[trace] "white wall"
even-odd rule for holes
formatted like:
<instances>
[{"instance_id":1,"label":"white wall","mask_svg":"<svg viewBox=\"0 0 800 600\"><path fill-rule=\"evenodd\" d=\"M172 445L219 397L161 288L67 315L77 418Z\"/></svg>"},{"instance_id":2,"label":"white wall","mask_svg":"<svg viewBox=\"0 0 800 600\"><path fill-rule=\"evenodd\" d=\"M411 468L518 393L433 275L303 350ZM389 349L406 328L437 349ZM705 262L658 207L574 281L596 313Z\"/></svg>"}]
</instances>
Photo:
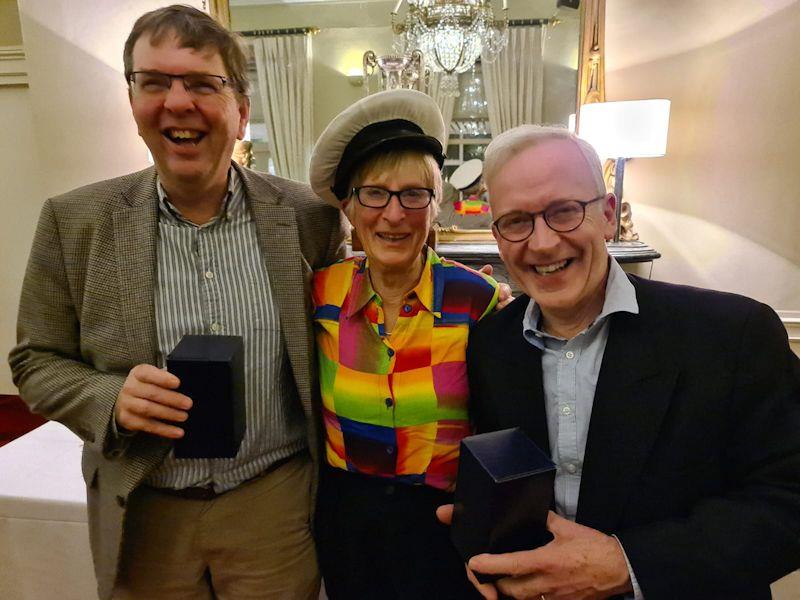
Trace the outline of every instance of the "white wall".
<instances>
[{"instance_id":1,"label":"white wall","mask_svg":"<svg viewBox=\"0 0 800 600\"><path fill-rule=\"evenodd\" d=\"M0 86L0 191L4 218L0 222L0 251L3 255L0 295L0 393L16 393L5 358L15 342L15 324L20 287L38 214L45 198L90 182L115 176L148 166L146 148L137 135L128 104L122 66L122 47L132 24L143 12L171 3L157 0L104 0L100 2L76 2L72 0L18 0L29 87ZM201 0L192 0L189 4L200 6Z\"/></svg>"},{"instance_id":2,"label":"white wall","mask_svg":"<svg viewBox=\"0 0 800 600\"><path fill-rule=\"evenodd\" d=\"M3 258L0 291L0 393L15 393L6 358L8 352L15 342L15 323L22 279L42 196L39 174L43 166L32 134L33 126L33 116L30 105L30 92L27 87L0 87L0 181L0 210L4 216L0 223L0 254Z\"/></svg>"},{"instance_id":3,"label":"white wall","mask_svg":"<svg viewBox=\"0 0 800 600\"><path fill-rule=\"evenodd\" d=\"M708 40L695 11L687 2L666 3L655 0L608 0L607 49L607 99L614 100L661 97L672 99L669 141L665 158L630 160L625 173L625 199L632 202L634 223L643 240L657 248L664 255L654 263L653 278L736 292L756 298L782 311L800 310L800 171L797 167L800 133L800 120L793 117L800 95L800 70L794 67L800 34L800 2L780 2L783 8L769 14L760 0L735 0L740 11L750 10L751 22L743 23L736 13L728 17L726 2L714 0L717 30L726 19L734 29ZM665 24L687 47L669 46L669 55L657 54L649 40L664 35ZM647 16L657 11L658 19L638 19L636 29L620 25L631 21L625 11ZM624 55L615 49L615 43L625 47Z\"/></svg>"}]
</instances>

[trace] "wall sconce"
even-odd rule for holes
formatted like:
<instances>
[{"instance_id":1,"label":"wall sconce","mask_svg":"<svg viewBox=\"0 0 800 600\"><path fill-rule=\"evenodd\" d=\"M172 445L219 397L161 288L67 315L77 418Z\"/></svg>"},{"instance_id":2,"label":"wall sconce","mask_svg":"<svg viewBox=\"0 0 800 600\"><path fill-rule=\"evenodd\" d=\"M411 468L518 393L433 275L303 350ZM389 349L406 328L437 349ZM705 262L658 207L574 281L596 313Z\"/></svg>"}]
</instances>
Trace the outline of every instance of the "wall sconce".
<instances>
[{"instance_id":1,"label":"wall sconce","mask_svg":"<svg viewBox=\"0 0 800 600\"><path fill-rule=\"evenodd\" d=\"M616 198L616 217L617 221L614 242L620 242L622 198L625 162L631 158L664 156L666 152L670 103L668 99L652 99L648 100L594 103L581 105L578 123L580 137L593 145L601 159L611 158L616 159L614 191Z\"/></svg>"},{"instance_id":2,"label":"wall sconce","mask_svg":"<svg viewBox=\"0 0 800 600\"><path fill-rule=\"evenodd\" d=\"M347 75L347 79L350 85L357 87L362 87L364 83L364 76L363 71L359 68L353 68L348 71Z\"/></svg>"}]
</instances>

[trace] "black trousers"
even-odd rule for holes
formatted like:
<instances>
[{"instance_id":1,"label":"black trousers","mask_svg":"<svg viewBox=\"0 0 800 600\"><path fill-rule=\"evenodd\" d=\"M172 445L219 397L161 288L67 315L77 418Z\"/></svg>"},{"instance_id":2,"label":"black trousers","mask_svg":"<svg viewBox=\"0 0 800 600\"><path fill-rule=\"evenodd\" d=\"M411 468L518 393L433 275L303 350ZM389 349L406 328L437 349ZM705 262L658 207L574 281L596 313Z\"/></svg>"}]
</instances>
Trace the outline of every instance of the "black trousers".
<instances>
[{"instance_id":1,"label":"black trousers","mask_svg":"<svg viewBox=\"0 0 800 600\"><path fill-rule=\"evenodd\" d=\"M467 579L463 562L450 541L448 527L438 522L434 513L438 506L452 502L452 495L426 486L412 486L324 467L319 493L315 525L317 550L327 594L330 600L421 600L474 599L480 597Z\"/></svg>"}]
</instances>

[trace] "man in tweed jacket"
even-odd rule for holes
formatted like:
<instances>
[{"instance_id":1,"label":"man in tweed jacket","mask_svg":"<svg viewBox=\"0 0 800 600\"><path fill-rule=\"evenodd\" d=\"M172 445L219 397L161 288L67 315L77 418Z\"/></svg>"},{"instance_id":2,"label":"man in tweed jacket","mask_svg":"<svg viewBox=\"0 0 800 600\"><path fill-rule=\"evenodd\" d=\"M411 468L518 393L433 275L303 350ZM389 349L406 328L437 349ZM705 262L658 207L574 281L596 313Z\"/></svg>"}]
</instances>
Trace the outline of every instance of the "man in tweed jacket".
<instances>
[{"instance_id":1,"label":"man in tweed jacket","mask_svg":"<svg viewBox=\"0 0 800 600\"><path fill-rule=\"evenodd\" d=\"M311 598L318 594L319 578L308 524L315 482L318 435L312 405L319 388L313 366L313 340L308 319L311 271L334 261L345 252L340 214L319 201L306 185L256 173L230 163L233 143L242 136L249 114L245 60L237 40L202 12L176 5L144 14L135 24L125 48L125 67L134 119L155 160L155 167L69 192L45 203L35 236L21 298L17 344L9 358L21 396L34 411L65 424L85 441L82 464L87 490L91 542L100 598L235 597ZM164 356L185 333L243 335L246 347L248 431L236 459L209 461L175 459L170 448L190 410L191 400L175 391L179 380L162 369Z\"/></svg>"}]
</instances>

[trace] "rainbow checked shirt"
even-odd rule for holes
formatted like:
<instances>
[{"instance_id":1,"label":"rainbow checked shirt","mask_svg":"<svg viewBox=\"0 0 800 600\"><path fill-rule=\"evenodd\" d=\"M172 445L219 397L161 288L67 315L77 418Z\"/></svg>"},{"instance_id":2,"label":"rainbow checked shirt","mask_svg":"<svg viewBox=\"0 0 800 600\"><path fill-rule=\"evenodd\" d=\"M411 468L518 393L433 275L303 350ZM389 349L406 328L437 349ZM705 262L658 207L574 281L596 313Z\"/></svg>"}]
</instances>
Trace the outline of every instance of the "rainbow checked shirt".
<instances>
[{"instance_id":1,"label":"rainbow checked shirt","mask_svg":"<svg viewBox=\"0 0 800 600\"><path fill-rule=\"evenodd\" d=\"M424 484L441 489L452 489L456 478L459 441L470 433L467 408L468 392L465 357L469 328L493 309L498 297L496 281L452 261L442 259L429 249L420 281L405 297L391 336L385 336L381 300L371 286L366 257L349 258L317 272L314 278L315 323L326 439L326 459L331 466L354 472L393 479L410 484Z\"/></svg>"}]
</instances>

